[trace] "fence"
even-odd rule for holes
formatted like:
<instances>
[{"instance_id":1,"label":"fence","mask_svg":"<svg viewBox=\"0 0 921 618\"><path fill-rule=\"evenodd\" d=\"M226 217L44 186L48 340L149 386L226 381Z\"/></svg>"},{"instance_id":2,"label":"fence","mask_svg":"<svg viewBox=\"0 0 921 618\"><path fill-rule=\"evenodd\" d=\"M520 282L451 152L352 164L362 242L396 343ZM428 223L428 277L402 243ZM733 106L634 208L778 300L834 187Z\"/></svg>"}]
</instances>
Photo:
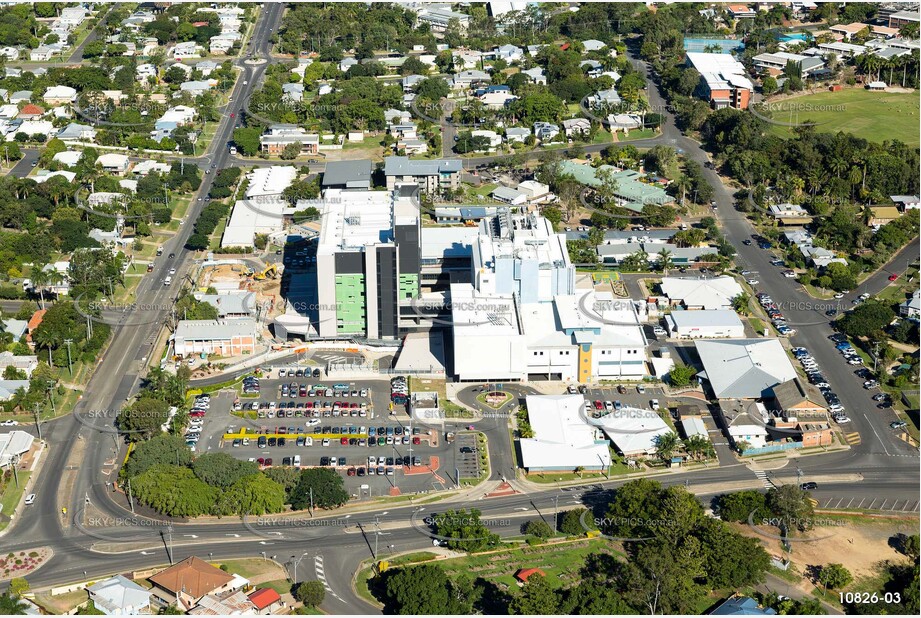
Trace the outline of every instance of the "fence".
<instances>
[{"instance_id":1,"label":"fence","mask_svg":"<svg viewBox=\"0 0 921 618\"><path fill-rule=\"evenodd\" d=\"M802 442L792 441L794 442L782 443L784 444L771 445L759 448L750 448L745 450L742 454L744 456L752 456L770 453L779 452L802 447Z\"/></svg>"}]
</instances>

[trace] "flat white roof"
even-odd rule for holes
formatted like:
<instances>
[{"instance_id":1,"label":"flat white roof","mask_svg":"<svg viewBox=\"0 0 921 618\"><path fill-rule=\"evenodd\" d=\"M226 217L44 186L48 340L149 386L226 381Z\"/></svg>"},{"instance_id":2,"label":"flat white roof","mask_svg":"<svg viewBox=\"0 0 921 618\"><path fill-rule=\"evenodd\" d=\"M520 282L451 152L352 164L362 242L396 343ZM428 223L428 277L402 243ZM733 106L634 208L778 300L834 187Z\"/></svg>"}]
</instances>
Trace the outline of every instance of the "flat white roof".
<instances>
[{"instance_id":1,"label":"flat white roof","mask_svg":"<svg viewBox=\"0 0 921 618\"><path fill-rule=\"evenodd\" d=\"M534 432L534 438L520 440L523 464L527 469L564 469L609 467L611 462L608 445L599 435L597 429L586 422L583 412L585 399L580 395L529 395L526 400L529 421Z\"/></svg>"},{"instance_id":2,"label":"flat white roof","mask_svg":"<svg viewBox=\"0 0 921 618\"><path fill-rule=\"evenodd\" d=\"M248 175L249 183L246 193L246 198L252 198L275 195L279 195L297 178L297 171L295 167L291 166L270 166L256 169Z\"/></svg>"},{"instance_id":3,"label":"flat white roof","mask_svg":"<svg viewBox=\"0 0 921 618\"><path fill-rule=\"evenodd\" d=\"M480 294L471 284L451 284L452 322L456 341L462 341L462 337L481 337L516 336L522 334L512 295Z\"/></svg>"},{"instance_id":4,"label":"flat white roof","mask_svg":"<svg viewBox=\"0 0 921 618\"><path fill-rule=\"evenodd\" d=\"M357 250L364 246L393 242L393 225L407 225L416 223L418 219L418 207L413 198L401 195L398 187L393 191L384 191L327 189L324 193L323 201L320 207L322 219L318 251L325 252L333 252L341 250Z\"/></svg>"},{"instance_id":5,"label":"flat white roof","mask_svg":"<svg viewBox=\"0 0 921 618\"><path fill-rule=\"evenodd\" d=\"M698 310L696 311L672 311L668 317L677 328L711 327L742 326L742 322L736 312L732 310Z\"/></svg>"}]
</instances>

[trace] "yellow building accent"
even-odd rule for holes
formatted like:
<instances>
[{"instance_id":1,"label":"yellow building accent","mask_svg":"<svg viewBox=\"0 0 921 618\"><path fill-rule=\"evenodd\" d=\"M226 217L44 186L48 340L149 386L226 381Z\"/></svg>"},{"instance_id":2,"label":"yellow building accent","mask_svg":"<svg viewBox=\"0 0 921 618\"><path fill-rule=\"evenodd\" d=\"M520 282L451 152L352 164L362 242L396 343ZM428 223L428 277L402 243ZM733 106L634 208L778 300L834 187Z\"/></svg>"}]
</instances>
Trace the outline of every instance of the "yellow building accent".
<instances>
[{"instance_id":1,"label":"yellow building accent","mask_svg":"<svg viewBox=\"0 0 921 618\"><path fill-rule=\"evenodd\" d=\"M592 374L592 351L591 344L579 344L579 350L578 381L583 384L591 382Z\"/></svg>"}]
</instances>

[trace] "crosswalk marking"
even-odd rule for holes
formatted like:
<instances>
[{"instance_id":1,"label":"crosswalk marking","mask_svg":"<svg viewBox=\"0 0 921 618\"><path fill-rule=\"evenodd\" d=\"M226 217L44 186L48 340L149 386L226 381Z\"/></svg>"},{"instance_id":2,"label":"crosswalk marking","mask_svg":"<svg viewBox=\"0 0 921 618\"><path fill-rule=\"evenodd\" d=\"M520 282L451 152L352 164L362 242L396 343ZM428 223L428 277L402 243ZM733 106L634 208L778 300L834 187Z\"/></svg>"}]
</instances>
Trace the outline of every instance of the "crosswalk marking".
<instances>
[{"instance_id":1,"label":"crosswalk marking","mask_svg":"<svg viewBox=\"0 0 921 618\"><path fill-rule=\"evenodd\" d=\"M319 555L315 557L314 562L315 571L317 579L321 582L327 592L336 599L343 601L343 599L333 591L328 582L325 574L324 567L323 557Z\"/></svg>"},{"instance_id":2,"label":"crosswalk marking","mask_svg":"<svg viewBox=\"0 0 921 618\"><path fill-rule=\"evenodd\" d=\"M850 445L857 445L861 443L861 438L859 432L854 432L845 434L845 441Z\"/></svg>"},{"instance_id":3,"label":"crosswalk marking","mask_svg":"<svg viewBox=\"0 0 921 618\"><path fill-rule=\"evenodd\" d=\"M755 470L754 473L756 477L760 480L766 489L772 489L774 486L773 482L769 480L766 472L762 470Z\"/></svg>"}]
</instances>

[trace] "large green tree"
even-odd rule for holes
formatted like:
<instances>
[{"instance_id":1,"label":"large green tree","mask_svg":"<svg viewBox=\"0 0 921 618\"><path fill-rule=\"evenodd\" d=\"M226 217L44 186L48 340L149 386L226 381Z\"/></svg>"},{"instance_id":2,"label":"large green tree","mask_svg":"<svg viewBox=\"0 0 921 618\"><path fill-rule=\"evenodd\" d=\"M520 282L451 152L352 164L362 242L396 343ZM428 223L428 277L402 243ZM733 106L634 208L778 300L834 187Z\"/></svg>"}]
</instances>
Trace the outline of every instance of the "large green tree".
<instances>
[{"instance_id":1,"label":"large green tree","mask_svg":"<svg viewBox=\"0 0 921 618\"><path fill-rule=\"evenodd\" d=\"M309 468L301 471L300 476L293 492L289 497L291 505L294 510L302 510L311 506L311 494L314 507L325 509L339 507L348 502L349 494L345 489L342 476L333 470L326 468Z\"/></svg>"}]
</instances>

